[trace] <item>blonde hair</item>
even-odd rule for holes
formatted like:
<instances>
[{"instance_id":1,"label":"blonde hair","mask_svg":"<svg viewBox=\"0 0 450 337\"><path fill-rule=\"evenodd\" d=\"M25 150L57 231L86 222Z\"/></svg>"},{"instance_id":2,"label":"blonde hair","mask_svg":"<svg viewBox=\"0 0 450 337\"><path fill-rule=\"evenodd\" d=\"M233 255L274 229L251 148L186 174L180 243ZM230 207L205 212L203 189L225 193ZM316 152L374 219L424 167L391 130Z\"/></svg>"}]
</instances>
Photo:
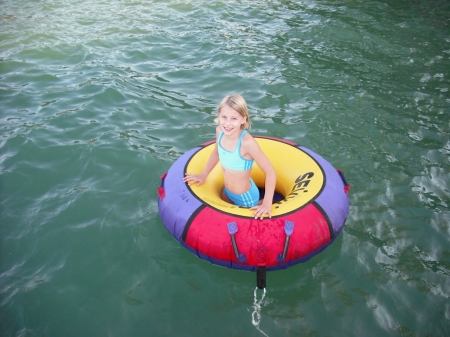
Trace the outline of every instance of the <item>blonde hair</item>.
<instances>
[{"instance_id":1,"label":"blonde hair","mask_svg":"<svg viewBox=\"0 0 450 337\"><path fill-rule=\"evenodd\" d=\"M232 94L224 97L217 109L218 114L219 114L222 108L226 105L230 107L239 113L242 117L246 117L246 121L245 123L241 125L241 129L251 129L251 125L250 118L248 112L248 107L246 102L244 98L239 94ZM217 125L218 123L218 118L214 120Z\"/></svg>"}]
</instances>

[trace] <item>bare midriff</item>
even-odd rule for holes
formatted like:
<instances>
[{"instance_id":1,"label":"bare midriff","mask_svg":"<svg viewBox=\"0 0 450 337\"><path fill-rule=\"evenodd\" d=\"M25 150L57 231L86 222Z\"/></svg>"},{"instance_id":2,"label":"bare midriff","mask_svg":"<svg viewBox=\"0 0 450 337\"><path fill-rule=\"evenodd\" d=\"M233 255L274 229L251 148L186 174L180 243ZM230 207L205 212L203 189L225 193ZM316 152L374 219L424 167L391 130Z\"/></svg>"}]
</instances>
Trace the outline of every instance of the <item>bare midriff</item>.
<instances>
[{"instance_id":1,"label":"bare midriff","mask_svg":"<svg viewBox=\"0 0 450 337\"><path fill-rule=\"evenodd\" d=\"M228 169L222 166L223 175L224 175L225 186L227 189L229 191L236 194L242 194L246 192L250 189L250 178L251 170L240 171Z\"/></svg>"}]
</instances>

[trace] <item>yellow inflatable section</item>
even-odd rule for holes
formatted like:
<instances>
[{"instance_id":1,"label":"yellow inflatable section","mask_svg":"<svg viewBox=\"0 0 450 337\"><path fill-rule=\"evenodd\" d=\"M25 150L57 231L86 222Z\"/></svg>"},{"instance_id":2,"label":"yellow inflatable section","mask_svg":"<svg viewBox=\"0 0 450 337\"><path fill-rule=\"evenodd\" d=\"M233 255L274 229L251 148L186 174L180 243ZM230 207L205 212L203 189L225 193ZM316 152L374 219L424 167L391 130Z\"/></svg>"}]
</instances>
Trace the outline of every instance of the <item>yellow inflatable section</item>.
<instances>
[{"instance_id":1,"label":"yellow inflatable section","mask_svg":"<svg viewBox=\"0 0 450 337\"><path fill-rule=\"evenodd\" d=\"M297 147L274 139L254 137L273 165L277 175L276 192L284 196L283 200L273 205L272 212L272 217L282 216L296 211L315 198L320 192L325 183L322 169L312 157ZM191 192L203 202L216 209L228 213L244 217L251 217L253 211L226 202L221 199L220 194L224 187L223 176L219 162L211 172L206 182L202 186L190 185ZM215 142L206 146L194 154L187 164L185 172L200 174L214 148ZM263 188L265 179L264 173L255 162L252 171L251 176L257 186Z\"/></svg>"}]
</instances>

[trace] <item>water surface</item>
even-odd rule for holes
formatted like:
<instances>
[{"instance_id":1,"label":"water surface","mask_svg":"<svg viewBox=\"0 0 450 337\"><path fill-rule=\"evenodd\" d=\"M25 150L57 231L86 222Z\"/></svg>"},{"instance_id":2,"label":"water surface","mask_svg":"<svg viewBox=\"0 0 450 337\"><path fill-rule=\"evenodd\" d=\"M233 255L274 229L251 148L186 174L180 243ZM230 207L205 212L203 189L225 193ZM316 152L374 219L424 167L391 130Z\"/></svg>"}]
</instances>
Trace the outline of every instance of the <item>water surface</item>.
<instances>
[{"instance_id":1,"label":"water surface","mask_svg":"<svg viewBox=\"0 0 450 337\"><path fill-rule=\"evenodd\" d=\"M0 288L0 336L450 336L450 92L450 6L448 1L182 1L119 1L53 0L41 1L0 1ZM268 274L267 293L259 308L259 326L253 325L255 274L213 266L186 251L170 236L159 218L156 192L160 177L182 153L213 137L215 108L224 95L234 91L242 93L250 105L254 134L285 138L312 149L344 172L351 185L351 207L345 229L331 246L304 264Z\"/></svg>"}]
</instances>

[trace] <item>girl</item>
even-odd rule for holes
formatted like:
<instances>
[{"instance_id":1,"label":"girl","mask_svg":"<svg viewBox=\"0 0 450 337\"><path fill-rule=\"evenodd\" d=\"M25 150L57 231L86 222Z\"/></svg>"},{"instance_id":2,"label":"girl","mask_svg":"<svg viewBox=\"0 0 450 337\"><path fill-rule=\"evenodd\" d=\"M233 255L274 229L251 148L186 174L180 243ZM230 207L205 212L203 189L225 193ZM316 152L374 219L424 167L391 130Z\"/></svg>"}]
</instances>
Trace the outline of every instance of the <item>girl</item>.
<instances>
[{"instance_id":1,"label":"girl","mask_svg":"<svg viewBox=\"0 0 450 337\"><path fill-rule=\"evenodd\" d=\"M243 97L238 94L225 96L218 108L218 118L214 120L218 125L216 129L216 145L202 173L198 174L185 173L184 181L190 184L195 183L199 185L203 184L214 167L220 161L224 177L225 187L221 194L222 199L239 206L248 207L254 211L253 215L256 220L259 216L263 220L265 213L271 218L271 210L276 181L276 176L274 168L255 140L246 129L250 129L251 125L249 118L247 105ZM263 201L259 203L259 190L250 176L254 160L265 174L265 193Z\"/></svg>"}]
</instances>

